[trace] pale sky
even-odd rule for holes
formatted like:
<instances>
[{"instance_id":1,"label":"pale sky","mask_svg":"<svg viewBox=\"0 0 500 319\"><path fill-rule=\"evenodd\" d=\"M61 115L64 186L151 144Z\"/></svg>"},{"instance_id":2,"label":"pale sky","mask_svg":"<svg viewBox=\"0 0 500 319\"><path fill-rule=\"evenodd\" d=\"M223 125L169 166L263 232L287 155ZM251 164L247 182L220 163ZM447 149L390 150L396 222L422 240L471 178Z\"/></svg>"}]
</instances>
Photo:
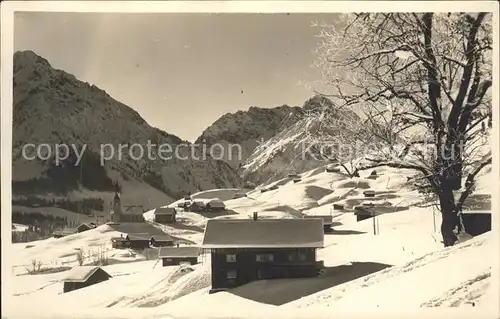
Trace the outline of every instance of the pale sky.
<instances>
[{"instance_id":1,"label":"pale sky","mask_svg":"<svg viewBox=\"0 0 500 319\"><path fill-rule=\"evenodd\" d=\"M336 14L184 14L56 13L22 12L15 15L15 50L31 50L47 59L54 68L61 69L105 90L114 98L138 111L149 124L190 141L195 140L204 129L225 113L246 110L251 106L273 107L285 104L298 107L314 93L300 82L308 83L317 79L315 71L311 66L318 40L315 36L319 30L310 26L312 21L334 22Z\"/></svg>"}]
</instances>

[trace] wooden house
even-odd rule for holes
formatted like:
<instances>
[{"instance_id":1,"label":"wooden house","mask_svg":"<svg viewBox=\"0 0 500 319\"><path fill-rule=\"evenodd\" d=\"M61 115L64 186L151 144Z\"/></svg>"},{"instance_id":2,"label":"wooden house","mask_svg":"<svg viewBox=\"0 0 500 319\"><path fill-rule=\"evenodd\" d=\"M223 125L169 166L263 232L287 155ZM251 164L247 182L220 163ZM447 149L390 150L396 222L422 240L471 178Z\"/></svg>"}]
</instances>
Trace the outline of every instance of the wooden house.
<instances>
[{"instance_id":1,"label":"wooden house","mask_svg":"<svg viewBox=\"0 0 500 319\"><path fill-rule=\"evenodd\" d=\"M95 226L93 226L87 223L83 223L81 224L76 228L78 233L79 233L95 228Z\"/></svg>"},{"instance_id":2,"label":"wooden house","mask_svg":"<svg viewBox=\"0 0 500 319\"><path fill-rule=\"evenodd\" d=\"M228 289L259 279L311 277L317 276L323 264L316 261L316 249L324 246L323 222L319 219L272 219L262 220L255 219L233 219L209 220L206 225L202 248L211 251L211 264L212 292Z\"/></svg>"},{"instance_id":3,"label":"wooden house","mask_svg":"<svg viewBox=\"0 0 500 319\"><path fill-rule=\"evenodd\" d=\"M159 249L158 256L159 259L162 259L162 265L165 266L177 265L184 264L188 264L193 265L198 263L198 258L200 251L200 247L188 246L186 247L162 247Z\"/></svg>"},{"instance_id":4,"label":"wooden house","mask_svg":"<svg viewBox=\"0 0 500 319\"><path fill-rule=\"evenodd\" d=\"M204 212L206 211L206 207L205 203L201 201L195 201L197 200L190 202L188 209L191 212Z\"/></svg>"},{"instance_id":5,"label":"wooden house","mask_svg":"<svg viewBox=\"0 0 500 319\"><path fill-rule=\"evenodd\" d=\"M155 222L165 224L171 224L176 222L176 212L175 208L169 207L159 207L161 208L156 208L154 212L154 218Z\"/></svg>"},{"instance_id":6,"label":"wooden house","mask_svg":"<svg viewBox=\"0 0 500 319\"><path fill-rule=\"evenodd\" d=\"M122 237L113 237L111 238L112 248L119 249L123 249L128 248L128 242L126 238Z\"/></svg>"},{"instance_id":7,"label":"wooden house","mask_svg":"<svg viewBox=\"0 0 500 319\"><path fill-rule=\"evenodd\" d=\"M75 228L65 228L63 229L54 231L52 235L55 238L60 238L64 237L78 233L77 229Z\"/></svg>"},{"instance_id":8,"label":"wooden house","mask_svg":"<svg viewBox=\"0 0 500 319\"><path fill-rule=\"evenodd\" d=\"M364 196L367 197L375 197L376 194L374 190L367 190L363 192Z\"/></svg>"},{"instance_id":9,"label":"wooden house","mask_svg":"<svg viewBox=\"0 0 500 319\"><path fill-rule=\"evenodd\" d=\"M108 280L111 276L105 271L101 267L95 266L76 266L70 270L70 272L67 277L63 281L63 292L65 293L86 287Z\"/></svg>"},{"instance_id":10,"label":"wooden house","mask_svg":"<svg viewBox=\"0 0 500 319\"><path fill-rule=\"evenodd\" d=\"M343 204L333 204L333 209L336 210L343 210L345 209L345 205Z\"/></svg>"},{"instance_id":11,"label":"wooden house","mask_svg":"<svg viewBox=\"0 0 500 319\"><path fill-rule=\"evenodd\" d=\"M325 171L329 173L338 173L342 170L340 168L334 167L326 167Z\"/></svg>"},{"instance_id":12,"label":"wooden house","mask_svg":"<svg viewBox=\"0 0 500 319\"><path fill-rule=\"evenodd\" d=\"M206 203L205 208L207 212L220 212L225 210L226 208L226 207L223 201L219 199L212 199Z\"/></svg>"},{"instance_id":13,"label":"wooden house","mask_svg":"<svg viewBox=\"0 0 500 319\"><path fill-rule=\"evenodd\" d=\"M151 235L147 233L136 233L132 234L127 234L126 239L128 247L132 249L142 249L149 248L151 243Z\"/></svg>"},{"instance_id":14,"label":"wooden house","mask_svg":"<svg viewBox=\"0 0 500 319\"><path fill-rule=\"evenodd\" d=\"M158 247L174 246L174 239L170 236L166 234L162 235L153 235L150 240L150 242L151 246Z\"/></svg>"}]
</instances>

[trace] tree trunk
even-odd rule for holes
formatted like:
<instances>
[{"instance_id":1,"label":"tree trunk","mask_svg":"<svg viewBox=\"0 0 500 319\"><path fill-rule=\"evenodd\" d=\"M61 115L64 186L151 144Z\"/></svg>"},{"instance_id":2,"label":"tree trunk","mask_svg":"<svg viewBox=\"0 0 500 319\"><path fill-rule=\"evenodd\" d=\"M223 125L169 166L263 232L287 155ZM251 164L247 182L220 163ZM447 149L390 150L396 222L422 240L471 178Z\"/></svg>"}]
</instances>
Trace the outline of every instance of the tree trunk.
<instances>
[{"instance_id":1,"label":"tree trunk","mask_svg":"<svg viewBox=\"0 0 500 319\"><path fill-rule=\"evenodd\" d=\"M440 211L441 209L442 219L441 230L444 246L447 247L451 246L457 241L457 237L454 232L454 229L459 225L459 221L453 194L451 184L450 186L448 183L442 186L442 190L439 195Z\"/></svg>"}]
</instances>

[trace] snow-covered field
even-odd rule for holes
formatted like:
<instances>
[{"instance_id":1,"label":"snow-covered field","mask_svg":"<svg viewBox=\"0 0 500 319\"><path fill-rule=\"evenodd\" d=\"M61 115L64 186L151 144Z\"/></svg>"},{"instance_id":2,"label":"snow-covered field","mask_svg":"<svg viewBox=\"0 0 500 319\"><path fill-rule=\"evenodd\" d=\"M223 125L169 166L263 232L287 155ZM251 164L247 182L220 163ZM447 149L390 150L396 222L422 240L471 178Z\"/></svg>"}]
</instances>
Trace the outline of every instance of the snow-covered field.
<instances>
[{"instance_id":1,"label":"snow-covered field","mask_svg":"<svg viewBox=\"0 0 500 319\"><path fill-rule=\"evenodd\" d=\"M366 174L350 181L342 174L316 169L302 174L299 182L283 180L277 184L278 188L265 191L246 189L247 197L232 199L238 189L208 191L192 196L199 199L219 198L225 201L227 212L213 215L179 211L177 225L161 227L170 234L199 244L203 237L204 226L209 218L251 218L254 211L262 218L301 218L305 215L333 215L333 233L325 235L325 247L317 251L317 258L325 263L325 274L319 278L267 280L257 281L226 292L208 294L210 283L210 259L208 255L200 256L200 263L193 266L163 266L141 254L111 248L109 238L120 235L107 225L65 238L11 245L12 277L2 283L4 289L9 289L2 309L7 317L38 318L65 318L69 316L81 318L157 318L180 317L203 318L229 317L282 318L323 318L351 314L357 310L404 312L411 308L449 306L485 311L489 309L490 318L494 318L498 298L490 272L495 263L487 257L497 255L498 249L491 233L487 233L446 249L442 245L439 231L440 215L429 208L415 207L421 198L407 187L407 171L388 169L376 169L380 176L376 179L367 179ZM76 255L79 249L92 257L92 251L103 251L112 262L103 268L113 277L108 281L62 295L62 279L68 272L68 268L77 264ZM367 201L362 195L365 189L374 190L390 209L375 218L358 222L349 208ZM59 272L31 275L25 274L33 260L40 260L46 267L59 268ZM492 173L479 177L477 192L488 193ZM343 203L347 209L343 211L333 210L333 203ZM147 220L152 220L153 210L144 214ZM262 185L266 189L273 185Z\"/></svg>"}]
</instances>

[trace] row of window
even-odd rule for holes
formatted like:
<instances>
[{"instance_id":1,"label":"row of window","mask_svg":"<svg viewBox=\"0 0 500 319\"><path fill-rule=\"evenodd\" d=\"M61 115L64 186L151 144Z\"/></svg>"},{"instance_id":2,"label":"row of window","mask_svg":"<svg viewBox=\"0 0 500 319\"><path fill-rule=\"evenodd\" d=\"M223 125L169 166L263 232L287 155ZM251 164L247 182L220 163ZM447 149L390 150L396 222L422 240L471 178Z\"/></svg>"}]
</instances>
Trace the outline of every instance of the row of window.
<instances>
[{"instance_id":1,"label":"row of window","mask_svg":"<svg viewBox=\"0 0 500 319\"><path fill-rule=\"evenodd\" d=\"M307 256L303 253L299 253L295 252L294 253L290 253L288 256L288 260L291 261L305 261ZM256 261L259 262L273 262L274 260L274 255L272 254L257 254L256 257ZM227 254L226 257L226 262L236 262L236 254Z\"/></svg>"}]
</instances>

